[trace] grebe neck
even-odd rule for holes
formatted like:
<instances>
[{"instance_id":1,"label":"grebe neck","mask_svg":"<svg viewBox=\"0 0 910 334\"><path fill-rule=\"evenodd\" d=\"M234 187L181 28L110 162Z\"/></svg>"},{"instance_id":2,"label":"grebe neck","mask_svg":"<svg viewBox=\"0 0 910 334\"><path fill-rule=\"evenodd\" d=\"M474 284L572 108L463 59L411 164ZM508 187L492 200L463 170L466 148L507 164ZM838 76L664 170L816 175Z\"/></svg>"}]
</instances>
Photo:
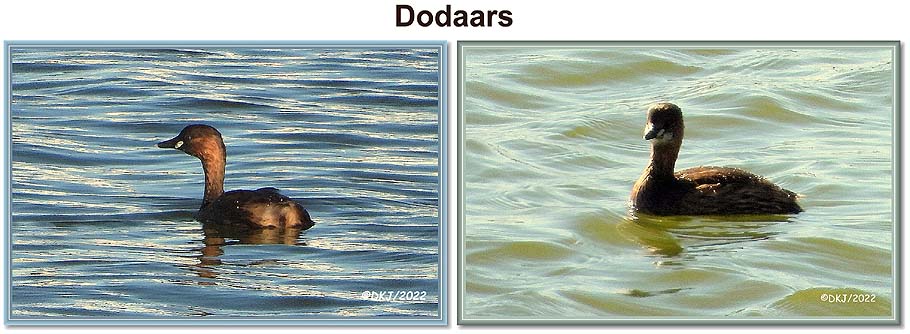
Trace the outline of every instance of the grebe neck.
<instances>
[{"instance_id":1,"label":"grebe neck","mask_svg":"<svg viewBox=\"0 0 910 334\"><path fill-rule=\"evenodd\" d=\"M226 159L225 154L219 154L221 155L215 154L205 158L201 158L205 177L205 187L202 206L203 209L224 193L223 183L224 184L225 165Z\"/></svg>"},{"instance_id":2,"label":"grebe neck","mask_svg":"<svg viewBox=\"0 0 910 334\"><path fill-rule=\"evenodd\" d=\"M674 178L674 173L675 163L677 159L681 144L682 143L653 143L651 150L651 160L646 170L649 176L658 179L669 179Z\"/></svg>"}]
</instances>

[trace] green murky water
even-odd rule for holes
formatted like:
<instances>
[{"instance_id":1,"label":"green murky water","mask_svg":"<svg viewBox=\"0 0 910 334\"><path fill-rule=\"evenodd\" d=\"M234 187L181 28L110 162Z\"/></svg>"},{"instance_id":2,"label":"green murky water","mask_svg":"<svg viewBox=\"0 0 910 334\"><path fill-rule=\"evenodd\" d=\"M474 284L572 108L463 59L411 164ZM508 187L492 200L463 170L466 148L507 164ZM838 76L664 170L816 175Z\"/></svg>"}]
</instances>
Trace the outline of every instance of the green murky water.
<instances>
[{"instance_id":1,"label":"green murky water","mask_svg":"<svg viewBox=\"0 0 910 334\"><path fill-rule=\"evenodd\" d=\"M517 48L464 48L463 152L464 230L464 306L466 319L574 319L628 316L691 316L768 318L830 316L891 316L892 306L893 157L893 62L890 48L744 48L740 49L523 47ZM682 106L686 121L686 136L676 168L710 165L745 168L801 195L805 213L789 216L705 217L629 217L627 202L630 189L648 161L648 143L641 138L647 105L664 100ZM843 302L827 298L843 294L872 295L874 300Z\"/></svg>"}]
</instances>

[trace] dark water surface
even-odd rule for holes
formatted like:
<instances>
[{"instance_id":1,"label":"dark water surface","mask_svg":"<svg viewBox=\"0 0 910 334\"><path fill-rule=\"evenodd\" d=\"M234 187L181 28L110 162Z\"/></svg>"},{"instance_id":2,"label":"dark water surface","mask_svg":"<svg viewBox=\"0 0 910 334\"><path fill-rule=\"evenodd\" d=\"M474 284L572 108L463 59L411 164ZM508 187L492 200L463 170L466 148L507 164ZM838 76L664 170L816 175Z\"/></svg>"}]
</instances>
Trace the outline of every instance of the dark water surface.
<instances>
[{"instance_id":1,"label":"dark water surface","mask_svg":"<svg viewBox=\"0 0 910 334\"><path fill-rule=\"evenodd\" d=\"M890 48L743 48L476 47L463 49L464 73L464 297L466 319L582 319L630 316L703 316L776 318L814 316L891 316L893 299L894 159L894 65ZM709 217L631 217L627 211L629 191L649 161L649 143L641 139L648 105L665 100L683 107L686 135L677 165L678 169L703 165L743 167L799 194L805 213L789 216ZM824 294L873 294L872 303L824 302Z\"/></svg>"},{"instance_id":2,"label":"dark water surface","mask_svg":"<svg viewBox=\"0 0 910 334\"><path fill-rule=\"evenodd\" d=\"M12 317L20 319L64 318L239 317L287 318L404 316L439 317L439 104L440 54L438 48L394 48L381 48L101 48L15 48L11 49L12 129ZM199 161L178 151L155 148L155 142L171 138L190 123L207 123L221 130L228 151L225 190L272 186L304 204L318 225L299 234L271 230L237 234L204 227L192 219L202 200L203 178ZM363 291L425 291L425 300L392 302L363 298Z\"/></svg>"}]
</instances>

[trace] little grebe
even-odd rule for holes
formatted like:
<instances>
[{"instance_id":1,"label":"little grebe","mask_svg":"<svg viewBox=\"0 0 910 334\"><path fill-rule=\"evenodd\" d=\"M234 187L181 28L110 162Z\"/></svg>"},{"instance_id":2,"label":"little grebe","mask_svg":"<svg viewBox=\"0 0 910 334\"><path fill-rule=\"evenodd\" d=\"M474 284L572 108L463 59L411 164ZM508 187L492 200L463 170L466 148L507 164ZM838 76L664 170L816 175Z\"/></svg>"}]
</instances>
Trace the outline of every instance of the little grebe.
<instances>
[{"instance_id":1,"label":"little grebe","mask_svg":"<svg viewBox=\"0 0 910 334\"><path fill-rule=\"evenodd\" d=\"M759 176L740 169L723 167L697 167L674 172L674 168L682 142L684 130L682 111L678 106L670 103L659 103L649 107L644 139L651 141L651 161L633 187L630 198L631 210L656 215L715 215L738 214L783 214L798 213L803 211L796 201L797 195L770 182Z\"/></svg>"},{"instance_id":2,"label":"little grebe","mask_svg":"<svg viewBox=\"0 0 910 334\"><path fill-rule=\"evenodd\" d=\"M226 157L226 150L220 132L208 125L196 124L187 126L175 138L156 144L161 148L174 148L201 160L205 176L205 190L202 204L196 216L198 220L209 223L267 228L290 228L307 229L315 225L308 213L300 204L281 194L274 188L262 188L255 190L236 190L224 192L223 188Z\"/></svg>"}]
</instances>

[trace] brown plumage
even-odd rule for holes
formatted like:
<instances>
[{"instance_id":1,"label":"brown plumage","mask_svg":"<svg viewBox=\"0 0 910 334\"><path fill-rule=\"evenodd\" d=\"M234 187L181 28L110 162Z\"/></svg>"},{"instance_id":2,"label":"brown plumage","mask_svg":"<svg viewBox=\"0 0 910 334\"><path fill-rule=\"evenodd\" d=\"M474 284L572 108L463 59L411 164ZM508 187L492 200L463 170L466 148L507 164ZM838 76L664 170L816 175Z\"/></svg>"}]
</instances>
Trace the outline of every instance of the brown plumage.
<instances>
[{"instance_id":1,"label":"brown plumage","mask_svg":"<svg viewBox=\"0 0 910 334\"><path fill-rule=\"evenodd\" d=\"M659 215L716 215L739 214L782 214L799 213L803 209L796 203L797 195L789 190L784 189L757 175L735 168L702 166L683 170L674 173L675 164L682 142L684 131L682 112L678 106L670 103L658 103L649 108L647 125L643 139L651 140L651 161L633 187L630 199L630 204L633 211Z\"/></svg>"},{"instance_id":2,"label":"brown plumage","mask_svg":"<svg viewBox=\"0 0 910 334\"><path fill-rule=\"evenodd\" d=\"M195 124L187 126L174 138L156 144L161 148L175 148L189 155L199 158L202 163L205 177L205 186L203 202L195 218L203 222L230 225L238 225L259 228L292 228L307 229L315 225L308 213L300 204L281 194L274 188L262 188L255 190L236 190L223 192L224 173L226 161L226 151L220 132L208 125Z\"/></svg>"}]
</instances>

